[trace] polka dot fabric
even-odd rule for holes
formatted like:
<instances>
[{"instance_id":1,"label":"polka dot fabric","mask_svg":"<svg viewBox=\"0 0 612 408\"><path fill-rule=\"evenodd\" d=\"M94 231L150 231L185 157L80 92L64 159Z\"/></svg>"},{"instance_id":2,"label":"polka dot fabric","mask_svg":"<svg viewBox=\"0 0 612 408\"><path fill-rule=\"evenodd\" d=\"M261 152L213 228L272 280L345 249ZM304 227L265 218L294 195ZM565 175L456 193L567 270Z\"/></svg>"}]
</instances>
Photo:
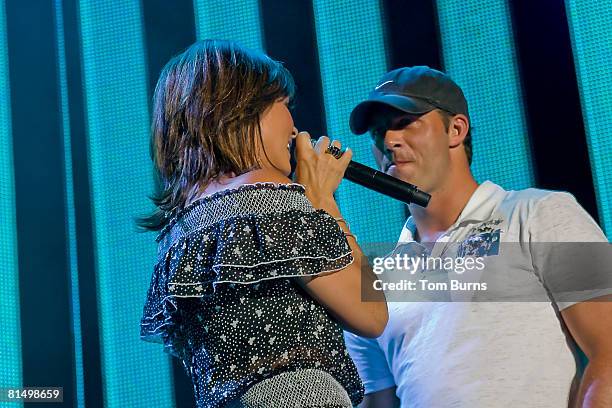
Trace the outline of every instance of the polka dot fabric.
<instances>
[{"instance_id":1,"label":"polka dot fabric","mask_svg":"<svg viewBox=\"0 0 612 408\"><path fill-rule=\"evenodd\" d=\"M294 277L339 270L353 262L352 253L345 237L333 217L321 210L315 210L306 199L304 186L297 184L256 183L222 191L196 201L174 215L158 236L159 250L141 321L141 338L146 341L162 343L166 352L181 359L185 369L192 381L198 407L221 407L244 394L248 388L268 378L286 372L304 369L317 369L329 373L342 385L355 406L363 399L364 388L346 349L341 327L325 309L313 299L295 282Z\"/></svg>"}]
</instances>

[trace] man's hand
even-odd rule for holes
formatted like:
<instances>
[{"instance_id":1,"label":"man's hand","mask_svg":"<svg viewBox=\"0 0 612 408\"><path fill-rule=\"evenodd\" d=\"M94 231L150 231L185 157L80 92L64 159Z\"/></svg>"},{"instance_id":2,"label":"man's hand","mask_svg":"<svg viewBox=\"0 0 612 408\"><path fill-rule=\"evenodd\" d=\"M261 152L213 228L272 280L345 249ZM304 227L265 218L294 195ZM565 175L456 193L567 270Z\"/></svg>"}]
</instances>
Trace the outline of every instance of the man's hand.
<instances>
[{"instance_id":1,"label":"man's hand","mask_svg":"<svg viewBox=\"0 0 612 408\"><path fill-rule=\"evenodd\" d=\"M365 395L363 401L358 407L361 408L398 408L400 405L400 401L396 394L396 387L394 386L389 388L379 391Z\"/></svg>"}]
</instances>

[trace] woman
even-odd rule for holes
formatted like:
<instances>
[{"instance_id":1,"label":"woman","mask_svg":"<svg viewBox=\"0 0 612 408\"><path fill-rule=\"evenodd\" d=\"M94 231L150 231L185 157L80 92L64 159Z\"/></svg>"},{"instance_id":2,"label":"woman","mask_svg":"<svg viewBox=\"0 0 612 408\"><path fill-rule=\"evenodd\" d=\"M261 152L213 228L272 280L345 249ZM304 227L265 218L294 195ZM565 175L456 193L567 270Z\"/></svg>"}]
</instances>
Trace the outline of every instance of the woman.
<instances>
[{"instance_id":1,"label":"woman","mask_svg":"<svg viewBox=\"0 0 612 408\"><path fill-rule=\"evenodd\" d=\"M139 223L148 230L160 230L158 255L141 322L141 337L147 341L164 343L166 351L180 358L191 378L198 407L250 406L350 406L361 402L364 387L345 348L342 328L371 338L380 335L387 322L385 296L376 292L374 302L361 302L361 281L362 253L341 216L333 196L351 157L350 150L339 160L324 152L330 140L323 136L313 149L307 132L297 134L288 107L294 92L293 80L287 69L264 55L251 52L228 41L205 41L196 43L167 63L155 89L152 152L163 191L153 199L159 210ZM297 155L296 184L287 177L291 172L289 145L296 138ZM368 268L364 284L371 285L372 275Z\"/></svg>"}]
</instances>

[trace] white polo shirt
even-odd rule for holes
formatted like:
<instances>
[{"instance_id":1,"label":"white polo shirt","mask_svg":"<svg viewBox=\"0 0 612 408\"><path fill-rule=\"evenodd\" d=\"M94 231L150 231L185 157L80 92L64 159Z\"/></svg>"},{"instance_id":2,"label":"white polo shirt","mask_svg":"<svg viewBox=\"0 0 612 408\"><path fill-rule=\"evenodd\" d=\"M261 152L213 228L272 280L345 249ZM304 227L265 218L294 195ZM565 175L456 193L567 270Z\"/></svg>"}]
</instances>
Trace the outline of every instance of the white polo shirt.
<instances>
[{"instance_id":1,"label":"white polo shirt","mask_svg":"<svg viewBox=\"0 0 612 408\"><path fill-rule=\"evenodd\" d=\"M396 393L402 402L402 407L433 408L547 407L556 408L567 406L570 384L576 372L576 364L570 348L576 345L566 333L556 312L577 303L573 301L472 302L388 302L389 320L383 335L371 340L345 331L346 344L364 383L366 395L397 385ZM440 254L449 242L463 242L478 234L495 234L502 242L608 242L602 231L571 194L537 189L507 191L487 180L478 187L456 221L434 245L430 255ZM554 271L547 270L547 257L536 257L528 251L519 254L504 271L522 277L521 284L527 292L537 293L544 290L541 281L555 280ZM414 242L415 225L410 217L404 227L398 244ZM580 300L605 294L591 292L585 294Z\"/></svg>"}]
</instances>

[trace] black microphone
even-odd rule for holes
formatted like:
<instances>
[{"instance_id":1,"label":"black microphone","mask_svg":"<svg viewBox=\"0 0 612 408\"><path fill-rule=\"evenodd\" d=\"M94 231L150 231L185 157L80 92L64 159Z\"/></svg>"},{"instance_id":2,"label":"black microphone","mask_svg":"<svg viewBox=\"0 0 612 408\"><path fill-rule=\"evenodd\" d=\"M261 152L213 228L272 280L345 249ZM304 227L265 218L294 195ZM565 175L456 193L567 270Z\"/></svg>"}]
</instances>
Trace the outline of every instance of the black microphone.
<instances>
[{"instance_id":1,"label":"black microphone","mask_svg":"<svg viewBox=\"0 0 612 408\"><path fill-rule=\"evenodd\" d=\"M418 189L418 187L356 162L351 160L349 163L344 175L346 179L362 186L408 204L413 203L426 208L431 197L431 195Z\"/></svg>"},{"instance_id":2,"label":"black microphone","mask_svg":"<svg viewBox=\"0 0 612 408\"><path fill-rule=\"evenodd\" d=\"M343 178L367 188L408 204L413 203L426 208L431 197L431 195L418 189L416 186L405 182L369 167L351 160L348 165ZM325 152L331 154L338 159L342 156L343 152L335 146L330 145ZM313 147L317 141L311 140Z\"/></svg>"}]
</instances>

